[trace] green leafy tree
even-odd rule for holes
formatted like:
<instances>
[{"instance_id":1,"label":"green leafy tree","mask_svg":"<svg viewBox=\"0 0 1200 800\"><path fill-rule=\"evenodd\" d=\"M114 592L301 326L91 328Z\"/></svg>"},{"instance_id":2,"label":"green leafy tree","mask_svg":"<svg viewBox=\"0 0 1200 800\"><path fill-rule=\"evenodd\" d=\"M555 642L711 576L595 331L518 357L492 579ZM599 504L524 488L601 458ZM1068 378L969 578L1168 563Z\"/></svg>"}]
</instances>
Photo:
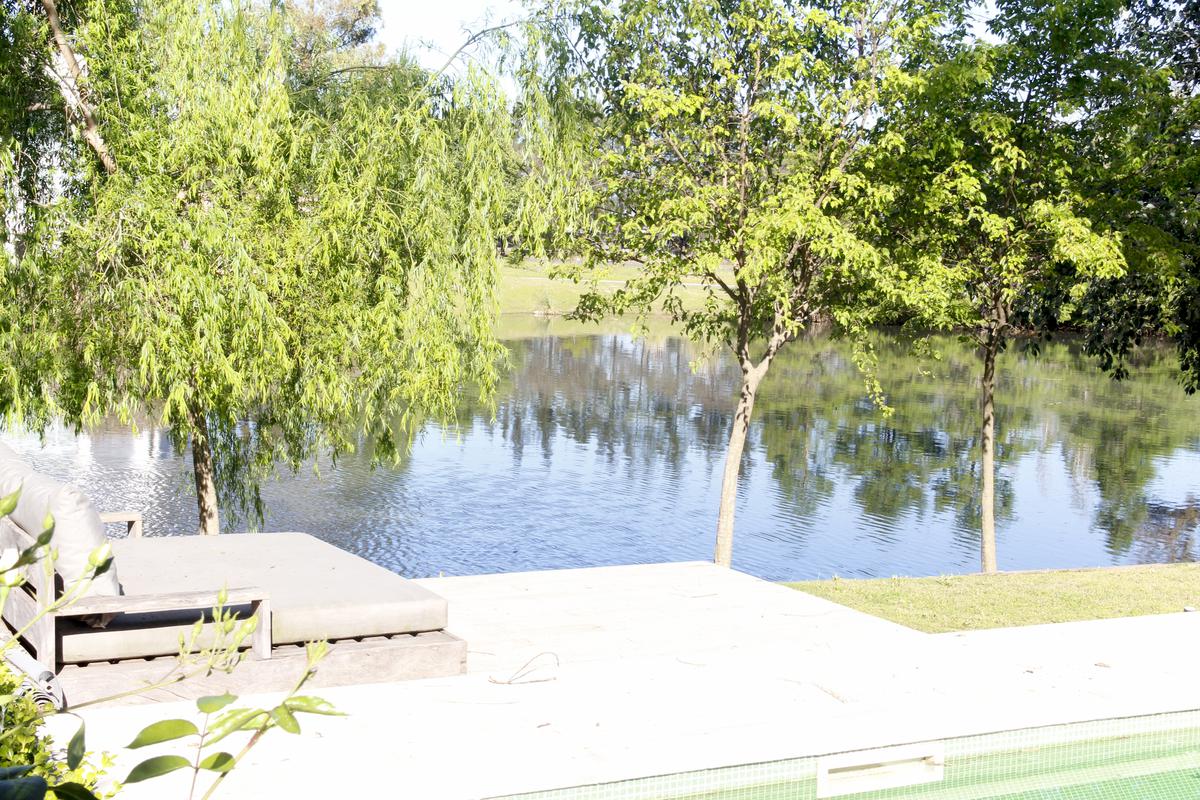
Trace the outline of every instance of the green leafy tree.
<instances>
[{"instance_id":1,"label":"green leafy tree","mask_svg":"<svg viewBox=\"0 0 1200 800\"><path fill-rule=\"evenodd\" d=\"M25 3L1 2L0 7L0 213L0 263L7 264L7 259L20 256L37 222L40 205L48 200L44 172L52 165L54 150L67 134L60 91L48 77L52 62L43 19Z\"/></svg>"},{"instance_id":2,"label":"green leafy tree","mask_svg":"<svg viewBox=\"0 0 1200 800\"><path fill-rule=\"evenodd\" d=\"M891 186L872 180L870 166L881 154L902 146L902 136L881 124L902 103L923 63L940 58L941 39L956 34L961 23L953 8L926 2L789 3L778 0L624 0L551 3L536 16L524 77L527 117L522 140L528 145L532 191L523 207L526 235L543 234L535 241L583 256L581 270L609 263L635 262L641 271L614 293L589 290L574 313L585 319L650 312L661 304L692 338L731 347L742 373L723 478L715 551L716 563L730 565L738 478L746 436L760 384L780 350L820 318L830 319L840 331L858 334L914 285L872 245L874 225L892 199ZM674 293L683 283L702 283L708 299L700 308L686 308ZM855 360L869 368L872 353L861 334Z\"/></svg>"},{"instance_id":3,"label":"green leafy tree","mask_svg":"<svg viewBox=\"0 0 1200 800\"><path fill-rule=\"evenodd\" d=\"M1089 351L1100 356L1104 367L1123 377L1126 357L1144 336L1167 334L1175 340L1179 352L1185 390L1195 392L1200 386L1200 4L1194 0L1131 0L1114 32L1107 80L1080 122L1091 215L1099 222L1123 231L1128 272L1119 278L1096 283L1082 304Z\"/></svg>"},{"instance_id":4,"label":"green leafy tree","mask_svg":"<svg viewBox=\"0 0 1200 800\"><path fill-rule=\"evenodd\" d=\"M1075 171L1080 159L1072 116L1084 109L1106 57L1114 9L1086 2L1049 5L1000 1L991 26L1000 44L976 43L930 73L919 98L908 108L914 130L908 149L890 166L909 187L893 210L892 253L928 284L920 321L970 331L982 361L980 461L981 565L984 572L995 572L995 410L997 358L1014 335L1051 331L1071 320L1093 281L1121 276L1125 267L1118 234L1092 225Z\"/></svg>"},{"instance_id":5,"label":"green leafy tree","mask_svg":"<svg viewBox=\"0 0 1200 800\"><path fill-rule=\"evenodd\" d=\"M494 338L495 239L503 206L508 112L497 90L477 72L452 82L403 62L372 62L362 48L371 15L352 3L344 21L322 27L281 7L214 0L178 0L139 6L120 0L92 0L77 5L68 36L43 27L51 61L70 51L82 66L73 83L88 113L76 112L78 137L58 143L64 169L46 178L55 188L22 252L10 259L4 285L8 325L0 339L12 365L0 399L11 417L41 428L57 418L82 427L113 413L128 422L150 413L170 427L178 447L191 446L201 533L218 533L220 506L261 518L260 482L282 463L295 469L318 451L346 452L365 443L378 458L395 454L423 417L452 418L458 396L468 385L485 398L494 387L499 346Z\"/></svg>"}]
</instances>

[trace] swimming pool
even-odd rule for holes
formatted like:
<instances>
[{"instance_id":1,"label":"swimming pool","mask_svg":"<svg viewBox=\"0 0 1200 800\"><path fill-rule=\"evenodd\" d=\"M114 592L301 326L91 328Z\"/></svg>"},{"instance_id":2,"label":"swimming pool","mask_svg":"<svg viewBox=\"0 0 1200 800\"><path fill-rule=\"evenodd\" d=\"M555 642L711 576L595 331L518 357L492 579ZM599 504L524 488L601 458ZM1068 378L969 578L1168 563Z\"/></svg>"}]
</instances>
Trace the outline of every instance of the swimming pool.
<instances>
[{"instance_id":1,"label":"swimming pool","mask_svg":"<svg viewBox=\"0 0 1200 800\"><path fill-rule=\"evenodd\" d=\"M827 797L845 800L1128 800L1197 800L1200 796L1200 714L1200 710L1015 730L857 751L651 777L510 796L494 800L820 800Z\"/></svg>"}]
</instances>

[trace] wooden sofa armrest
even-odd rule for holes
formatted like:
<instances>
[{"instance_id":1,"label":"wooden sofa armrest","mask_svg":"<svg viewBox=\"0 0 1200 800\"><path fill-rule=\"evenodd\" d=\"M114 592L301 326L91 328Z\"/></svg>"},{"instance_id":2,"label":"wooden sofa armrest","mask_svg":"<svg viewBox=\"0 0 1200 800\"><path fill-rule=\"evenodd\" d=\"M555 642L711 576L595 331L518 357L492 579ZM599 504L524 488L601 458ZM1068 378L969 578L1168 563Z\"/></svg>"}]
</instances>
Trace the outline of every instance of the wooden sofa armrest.
<instances>
[{"instance_id":1,"label":"wooden sofa armrest","mask_svg":"<svg viewBox=\"0 0 1200 800\"><path fill-rule=\"evenodd\" d=\"M67 607L55 612L55 617L70 617L124 613L146 613L195 609L208 609L216 606L220 592L214 590L114 596L87 596L73 602ZM259 621L251 640L253 655L259 659L269 659L271 647L271 613L268 593L264 589L252 587L241 587L224 590L226 606L250 604L252 615L257 613Z\"/></svg>"},{"instance_id":2,"label":"wooden sofa armrest","mask_svg":"<svg viewBox=\"0 0 1200 800\"><path fill-rule=\"evenodd\" d=\"M117 512L103 512L99 515L102 522L106 524L111 523L123 522L127 523L127 533L130 538L141 538L143 533L143 516L141 512L129 511L119 511Z\"/></svg>"}]
</instances>

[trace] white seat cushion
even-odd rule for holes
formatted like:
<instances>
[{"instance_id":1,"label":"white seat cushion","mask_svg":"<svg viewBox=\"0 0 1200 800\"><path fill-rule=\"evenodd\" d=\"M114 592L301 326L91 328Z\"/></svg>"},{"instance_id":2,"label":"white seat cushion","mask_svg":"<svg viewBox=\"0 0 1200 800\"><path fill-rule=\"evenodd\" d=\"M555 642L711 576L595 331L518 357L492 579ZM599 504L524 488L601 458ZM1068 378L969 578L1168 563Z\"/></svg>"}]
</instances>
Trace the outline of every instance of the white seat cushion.
<instances>
[{"instance_id":1,"label":"white seat cushion","mask_svg":"<svg viewBox=\"0 0 1200 800\"><path fill-rule=\"evenodd\" d=\"M57 553L56 570L67 588L89 572L89 558L94 551L107 543L99 513L87 497L77 488L36 472L10 448L0 444L0 496L6 496L20 487L21 493L16 507L10 516L10 520L31 536L36 537L44 530L47 513L53 517L54 531L51 546ZM115 564L106 573L93 580L83 595L119 595L121 591Z\"/></svg>"},{"instance_id":2,"label":"white seat cushion","mask_svg":"<svg viewBox=\"0 0 1200 800\"><path fill-rule=\"evenodd\" d=\"M252 533L214 536L179 536L115 540L113 546L121 565L126 596L189 591L214 591L224 587L257 587L268 591L273 614L272 643L285 644L442 630L448 621L446 600L390 571L304 533ZM72 663L176 654L180 636L200 615L200 610L178 613L119 615L102 631L61 621L62 661Z\"/></svg>"},{"instance_id":3,"label":"white seat cushion","mask_svg":"<svg viewBox=\"0 0 1200 800\"><path fill-rule=\"evenodd\" d=\"M90 571L89 558L93 552L107 543L99 513L84 494L78 488L32 471L23 481L17 506L10 516L11 520L29 534L36 536L43 531L47 514L53 517L54 531L50 546L57 552L55 570L63 580L64 587L69 587ZM107 572L94 579L82 595L119 595L121 591L115 563Z\"/></svg>"},{"instance_id":4,"label":"white seat cushion","mask_svg":"<svg viewBox=\"0 0 1200 800\"><path fill-rule=\"evenodd\" d=\"M19 489L26 476L33 472L32 467L17 453L4 443L0 442L0 497L5 497Z\"/></svg>"}]
</instances>

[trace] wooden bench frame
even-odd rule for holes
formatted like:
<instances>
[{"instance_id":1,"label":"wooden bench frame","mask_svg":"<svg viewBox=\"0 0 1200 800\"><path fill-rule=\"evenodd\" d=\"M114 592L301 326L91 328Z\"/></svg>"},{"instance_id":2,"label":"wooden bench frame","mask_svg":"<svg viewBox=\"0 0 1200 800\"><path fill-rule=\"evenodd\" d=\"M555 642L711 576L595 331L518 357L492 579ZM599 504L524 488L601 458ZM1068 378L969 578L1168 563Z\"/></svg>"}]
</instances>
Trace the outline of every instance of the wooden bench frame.
<instances>
[{"instance_id":1,"label":"wooden bench frame","mask_svg":"<svg viewBox=\"0 0 1200 800\"><path fill-rule=\"evenodd\" d=\"M217 605L223 595L226 606L249 605L252 616L257 615L259 622L251 637L251 649L255 659L266 660L271 657L271 616L270 597L264 588L243 587L184 592L118 596L96 595L79 598L63 608L44 612L61 599L64 589L61 578L55 574L48 576L38 563L27 569L27 583L10 593L2 613L4 622L15 632L28 626L23 636L39 662L57 674L62 667L58 620L84 616L197 610L202 615ZM126 522L129 537L142 538L142 514L135 512L102 513L101 518L104 523ZM34 546L35 538L9 520L12 530L17 532L25 548Z\"/></svg>"}]
</instances>

